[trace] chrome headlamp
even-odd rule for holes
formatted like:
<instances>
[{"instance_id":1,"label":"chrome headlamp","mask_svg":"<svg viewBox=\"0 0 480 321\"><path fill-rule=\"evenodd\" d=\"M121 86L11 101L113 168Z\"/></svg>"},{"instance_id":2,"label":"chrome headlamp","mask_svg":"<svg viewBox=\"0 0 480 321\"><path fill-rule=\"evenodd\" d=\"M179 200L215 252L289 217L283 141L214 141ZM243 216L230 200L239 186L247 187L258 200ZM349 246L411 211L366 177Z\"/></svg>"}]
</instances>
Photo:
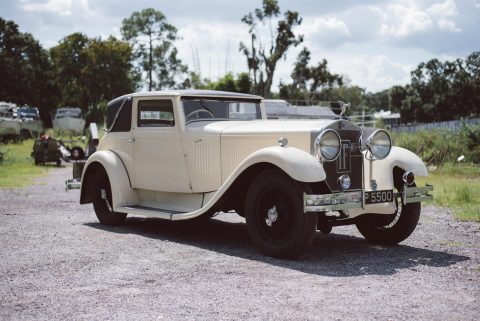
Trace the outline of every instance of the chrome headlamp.
<instances>
[{"instance_id":1,"label":"chrome headlamp","mask_svg":"<svg viewBox=\"0 0 480 321\"><path fill-rule=\"evenodd\" d=\"M372 155L374 159L380 160L386 158L389 154L391 150L392 145L392 141L390 136L387 131L383 130L384 129L379 129L374 132L368 137L366 142L366 146L368 150Z\"/></svg>"},{"instance_id":2,"label":"chrome headlamp","mask_svg":"<svg viewBox=\"0 0 480 321\"><path fill-rule=\"evenodd\" d=\"M316 139L314 144L315 150L315 154L323 161L333 161L339 156L341 148L341 142L339 134L335 130L331 129L324 130Z\"/></svg>"}]
</instances>

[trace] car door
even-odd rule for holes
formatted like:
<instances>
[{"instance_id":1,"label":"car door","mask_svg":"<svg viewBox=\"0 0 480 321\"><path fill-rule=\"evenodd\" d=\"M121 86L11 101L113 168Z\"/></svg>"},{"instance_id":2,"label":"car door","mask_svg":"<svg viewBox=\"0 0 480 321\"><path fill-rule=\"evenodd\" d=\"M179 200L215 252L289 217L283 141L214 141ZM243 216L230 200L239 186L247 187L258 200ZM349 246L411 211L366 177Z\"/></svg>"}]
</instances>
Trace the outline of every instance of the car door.
<instances>
[{"instance_id":1,"label":"car door","mask_svg":"<svg viewBox=\"0 0 480 321\"><path fill-rule=\"evenodd\" d=\"M174 102L169 98L139 98L134 101L136 113L136 125L133 130L132 140L134 148L134 175L133 184L134 188L157 191L172 192L191 192L180 136L179 124L175 121Z\"/></svg>"}]
</instances>

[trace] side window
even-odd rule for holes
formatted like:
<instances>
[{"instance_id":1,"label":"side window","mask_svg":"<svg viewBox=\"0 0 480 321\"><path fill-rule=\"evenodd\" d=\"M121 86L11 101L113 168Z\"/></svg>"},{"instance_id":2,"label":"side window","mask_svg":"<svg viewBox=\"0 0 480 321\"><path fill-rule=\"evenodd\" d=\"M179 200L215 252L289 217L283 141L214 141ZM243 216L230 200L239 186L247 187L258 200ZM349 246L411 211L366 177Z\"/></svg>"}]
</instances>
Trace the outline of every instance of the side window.
<instances>
[{"instance_id":1,"label":"side window","mask_svg":"<svg viewBox=\"0 0 480 321\"><path fill-rule=\"evenodd\" d=\"M124 99L117 99L107 105L107 118L106 127L109 128L112 126L115 117L123 103L123 106L114 125L111 129L112 132L128 132L131 130L132 108L132 103L131 99L124 101Z\"/></svg>"},{"instance_id":2,"label":"side window","mask_svg":"<svg viewBox=\"0 0 480 321\"><path fill-rule=\"evenodd\" d=\"M173 104L171 100L143 100L138 102L138 127L173 127L175 123L174 120L173 108Z\"/></svg>"}]
</instances>

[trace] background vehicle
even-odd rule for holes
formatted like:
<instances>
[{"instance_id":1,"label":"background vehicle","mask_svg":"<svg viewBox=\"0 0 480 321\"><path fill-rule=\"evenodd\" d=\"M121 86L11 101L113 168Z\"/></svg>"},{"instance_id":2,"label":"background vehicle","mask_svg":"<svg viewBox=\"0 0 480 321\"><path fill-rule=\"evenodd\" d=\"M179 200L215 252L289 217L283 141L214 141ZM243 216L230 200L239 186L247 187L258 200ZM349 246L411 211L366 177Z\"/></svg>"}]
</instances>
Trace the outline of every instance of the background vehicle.
<instances>
[{"instance_id":1,"label":"background vehicle","mask_svg":"<svg viewBox=\"0 0 480 321\"><path fill-rule=\"evenodd\" d=\"M107 132L99 144L98 151L90 156L83 169L80 202L92 204L101 223L109 225L122 224L127 214L155 217L171 220L186 220L233 210L245 218L251 241L264 253L275 257L290 258L297 256L311 243L317 228L328 233L334 225L356 224L362 234L371 241L386 244L395 244L407 238L416 227L420 213L420 201L432 199L427 193L432 187L415 188L414 175L427 176L426 168L420 159L408 150L392 146L389 134L383 130L368 132L339 116L332 119L287 121L266 119L264 105L260 96L211 91L174 91L129 94L111 101L107 107Z\"/></svg>"},{"instance_id":2,"label":"background vehicle","mask_svg":"<svg viewBox=\"0 0 480 321\"><path fill-rule=\"evenodd\" d=\"M74 107L63 107L52 111L52 122L54 128L64 130L68 130L81 133L84 129L86 121L80 108Z\"/></svg>"},{"instance_id":3,"label":"background vehicle","mask_svg":"<svg viewBox=\"0 0 480 321\"><path fill-rule=\"evenodd\" d=\"M40 139L35 139L33 149L31 155L34 159L35 165L44 164L51 162L55 162L57 166L61 166L61 158L69 156L69 153L64 146L63 146L55 139L48 137L43 137Z\"/></svg>"}]
</instances>

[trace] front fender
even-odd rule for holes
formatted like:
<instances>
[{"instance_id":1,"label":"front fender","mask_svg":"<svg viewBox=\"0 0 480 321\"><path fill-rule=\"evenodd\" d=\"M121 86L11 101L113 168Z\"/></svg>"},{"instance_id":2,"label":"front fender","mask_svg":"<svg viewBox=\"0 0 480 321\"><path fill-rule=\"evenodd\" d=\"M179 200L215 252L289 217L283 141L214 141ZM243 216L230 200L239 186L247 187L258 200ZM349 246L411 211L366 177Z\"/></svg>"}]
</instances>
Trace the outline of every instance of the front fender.
<instances>
[{"instance_id":1,"label":"front fender","mask_svg":"<svg viewBox=\"0 0 480 321\"><path fill-rule=\"evenodd\" d=\"M393 170L396 166L406 171L412 171L415 175L425 177L429 175L426 167L422 160L414 153L404 148L394 146L391 151L388 157L382 160L364 160L364 170L366 181L366 183L375 180L379 190L384 189L389 189L393 188ZM371 184L366 184L368 188Z\"/></svg>"},{"instance_id":2,"label":"front fender","mask_svg":"<svg viewBox=\"0 0 480 321\"><path fill-rule=\"evenodd\" d=\"M394 146L386 160L390 162L390 168L392 169L397 166L401 168L406 171L411 171L417 176L428 177L428 171L425 165L421 159L414 153L404 148Z\"/></svg>"},{"instance_id":3,"label":"front fender","mask_svg":"<svg viewBox=\"0 0 480 321\"><path fill-rule=\"evenodd\" d=\"M243 161L238 166L226 181L233 177L235 178L246 169L251 166L258 163L270 163L281 169L295 180L302 182L316 182L325 180L326 174L322 165L314 156L300 149L292 147L287 147L273 146L258 150L250 155Z\"/></svg>"},{"instance_id":4,"label":"front fender","mask_svg":"<svg viewBox=\"0 0 480 321\"><path fill-rule=\"evenodd\" d=\"M112 206L114 210L122 206L138 204L138 198L136 192L131 188L131 184L125 167L122 161L118 155L111 151L97 151L88 158L82 173L82 180L80 200L81 204L89 203L93 201L91 194L95 189L96 179L98 176L98 170L105 170L109 179L112 193Z\"/></svg>"},{"instance_id":5,"label":"front fender","mask_svg":"<svg viewBox=\"0 0 480 321\"><path fill-rule=\"evenodd\" d=\"M281 169L293 179L302 182L308 183L322 181L326 179L326 174L321 163L310 154L293 147L286 147L274 146L261 149L253 153L243 160L225 180L220 188L200 210L185 214L177 214L172 216L172 220L182 220L194 218L208 211L217 202L239 177L243 173L251 167L257 164L271 164Z\"/></svg>"}]
</instances>

